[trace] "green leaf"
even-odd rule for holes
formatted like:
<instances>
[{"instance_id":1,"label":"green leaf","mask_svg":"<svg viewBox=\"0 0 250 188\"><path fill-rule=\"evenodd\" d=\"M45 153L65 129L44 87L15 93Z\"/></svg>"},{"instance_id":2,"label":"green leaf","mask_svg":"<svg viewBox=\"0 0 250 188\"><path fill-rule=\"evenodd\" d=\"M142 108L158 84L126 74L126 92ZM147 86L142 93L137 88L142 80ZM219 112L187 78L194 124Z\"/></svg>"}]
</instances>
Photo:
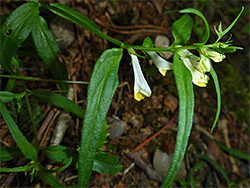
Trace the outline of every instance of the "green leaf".
<instances>
[{"instance_id":1,"label":"green leaf","mask_svg":"<svg viewBox=\"0 0 250 188\"><path fill-rule=\"evenodd\" d=\"M123 46L123 43L120 41L106 35L101 32L97 25L88 18L82 14L75 10L65 5L57 3L53 4L52 4L49 6L45 4L41 4L46 8L47 8L55 14L76 24L94 33L98 36L107 40L111 41L111 42L120 46Z\"/></svg>"},{"instance_id":2,"label":"green leaf","mask_svg":"<svg viewBox=\"0 0 250 188\"><path fill-rule=\"evenodd\" d=\"M219 118L220 113L221 109L221 95L219 83L217 75L213 68L211 61L210 63L210 68L211 66L210 72L212 77L214 81L216 91L217 95L217 110L214 122L211 130L210 133L212 133L214 129Z\"/></svg>"},{"instance_id":3,"label":"green leaf","mask_svg":"<svg viewBox=\"0 0 250 188\"><path fill-rule=\"evenodd\" d=\"M96 154L93 167L93 170L97 171L102 174L110 174L114 175L116 173L120 172L122 168L123 167L119 164L119 160L118 157L112 155L108 153L101 152L101 153Z\"/></svg>"},{"instance_id":4,"label":"green leaf","mask_svg":"<svg viewBox=\"0 0 250 188\"><path fill-rule=\"evenodd\" d=\"M37 161L37 152L33 145L30 143L28 141L24 136L10 115L7 109L2 101L0 99L0 111L4 120L8 127L13 138L23 154L24 154L27 159L31 159L32 160Z\"/></svg>"},{"instance_id":5,"label":"green leaf","mask_svg":"<svg viewBox=\"0 0 250 188\"><path fill-rule=\"evenodd\" d=\"M209 25L206 19L202 13L198 10L193 8L188 8L186 9L181 10L178 12L183 13L191 13L195 14L203 19L203 20L205 24L205 28L206 28L205 32L203 36L203 41L204 45L208 40L210 35L210 32Z\"/></svg>"},{"instance_id":6,"label":"green leaf","mask_svg":"<svg viewBox=\"0 0 250 188\"><path fill-rule=\"evenodd\" d=\"M0 156L0 160L1 162L8 161L13 159L22 158L24 156L20 150L16 148L10 148L4 147L0 147L0 151L1 155Z\"/></svg>"},{"instance_id":7,"label":"green leaf","mask_svg":"<svg viewBox=\"0 0 250 188\"><path fill-rule=\"evenodd\" d=\"M194 103L194 96L193 89L192 78L191 74L184 64L179 58L177 54L175 54L174 57L173 67L173 71L175 76L179 98L179 113L178 130L176 142L175 149L173 157L171 164L164 181L161 187L169 187L172 182L173 182L176 175L178 171L185 154L185 151L187 146L188 140L191 130L193 121Z\"/></svg>"},{"instance_id":8,"label":"green leaf","mask_svg":"<svg viewBox=\"0 0 250 188\"><path fill-rule=\"evenodd\" d=\"M172 33L174 37L175 40L173 44L176 45L182 45L186 43L190 38L193 26L193 21L191 17L189 15L185 14L179 19L173 23L172 29Z\"/></svg>"},{"instance_id":9,"label":"green leaf","mask_svg":"<svg viewBox=\"0 0 250 188\"><path fill-rule=\"evenodd\" d=\"M5 70L11 73L15 73L12 69L11 62L13 56L19 47L29 35L33 27L37 21L39 13L39 4L37 3L30 2L24 4L20 6L11 13L2 25L1 28L1 46L0 61L2 65Z\"/></svg>"},{"instance_id":10,"label":"green leaf","mask_svg":"<svg viewBox=\"0 0 250 188\"><path fill-rule=\"evenodd\" d=\"M97 148L100 136L105 119L107 113L109 108L118 83L118 71L119 65L122 55L122 49L112 48L114 49L107 50L100 56L95 65L90 81L88 88L87 98L87 102L82 131L81 140L81 145L79 155L78 187L87 187L90 179L91 174Z\"/></svg>"},{"instance_id":11,"label":"green leaf","mask_svg":"<svg viewBox=\"0 0 250 188\"><path fill-rule=\"evenodd\" d=\"M52 186L53 187L66 187L58 181L52 174L52 173L47 172L47 169L40 165L39 164L39 169L38 173L37 173L40 178L45 182Z\"/></svg>"},{"instance_id":12,"label":"green leaf","mask_svg":"<svg viewBox=\"0 0 250 188\"><path fill-rule=\"evenodd\" d=\"M227 147L222 144L215 139L214 142L215 140L215 142L220 148L236 157L246 160L250 161L250 157L249 155L238 151L234 149L230 148Z\"/></svg>"},{"instance_id":13,"label":"green leaf","mask_svg":"<svg viewBox=\"0 0 250 188\"><path fill-rule=\"evenodd\" d=\"M71 165L76 166L77 168L78 164L77 165L78 157L78 152L75 150L73 150L64 146L59 145L57 146L51 146L47 148L42 149L42 153L47 157L52 160L65 164L67 164L71 163ZM107 153L101 153L103 152L96 154L93 166L93 170L94 170L102 174L112 174L116 173L120 171L122 167L119 164L118 158ZM71 161L72 158L72 162Z\"/></svg>"},{"instance_id":14,"label":"green leaf","mask_svg":"<svg viewBox=\"0 0 250 188\"><path fill-rule=\"evenodd\" d=\"M203 159L208 162L212 165L220 172L227 182L228 186L230 187L231 182L230 181L230 180L227 175L225 171L224 171L220 165L210 158L204 155L198 154L196 156Z\"/></svg>"},{"instance_id":15,"label":"green leaf","mask_svg":"<svg viewBox=\"0 0 250 188\"><path fill-rule=\"evenodd\" d=\"M202 162L197 163L194 167L189 170L188 175L188 180L191 181L192 179L193 174L203 167L206 163L204 161L200 161Z\"/></svg>"},{"instance_id":16,"label":"green leaf","mask_svg":"<svg viewBox=\"0 0 250 188\"><path fill-rule=\"evenodd\" d=\"M106 139L109 135L108 131L109 127L110 126L108 126L106 121L104 121L104 123L102 127L102 133L100 135L99 141L97 145L97 151L99 148L100 150L102 146L106 143L107 143Z\"/></svg>"},{"instance_id":17,"label":"green leaf","mask_svg":"<svg viewBox=\"0 0 250 188\"><path fill-rule=\"evenodd\" d=\"M55 79L62 80L67 80L68 76L67 69L65 62L60 62L60 61L57 54L60 50L56 41L52 33L48 27L46 21L40 16L32 31L32 37L37 51L39 55L42 59L43 61L48 67L52 74ZM68 85L65 83L59 83L60 87L63 91L68 89Z\"/></svg>"},{"instance_id":18,"label":"green leaf","mask_svg":"<svg viewBox=\"0 0 250 188\"><path fill-rule=\"evenodd\" d=\"M222 28L222 24L221 21L218 27L218 31L214 25L214 29L218 36L218 38L216 42L218 41L225 35L230 31L237 21L243 12L244 10L244 8L243 5L241 11L236 18L230 25L231 26L228 26L223 32Z\"/></svg>"},{"instance_id":19,"label":"green leaf","mask_svg":"<svg viewBox=\"0 0 250 188\"><path fill-rule=\"evenodd\" d=\"M78 158L78 152L74 150L68 148L64 146L58 145L56 146L52 146L42 149L42 153L50 159L61 163L66 164L72 159L71 165L72 165L76 166Z\"/></svg>"},{"instance_id":20,"label":"green leaf","mask_svg":"<svg viewBox=\"0 0 250 188\"><path fill-rule=\"evenodd\" d=\"M11 92L7 91L0 91L0 101L1 99L3 103L8 103L14 100L14 98L18 97L19 96L21 95L19 94L15 94Z\"/></svg>"},{"instance_id":21,"label":"green leaf","mask_svg":"<svg viewBox=\"0 0 250 188\"><path fill-rule=\"evenodd\" d=\"M49 173L61 172L62 171L66 169L66 167L67 169L69 165L71 165L73 158L74 157L70 158L69 157L68 163L67 161L66 165L63 166L54 170L45 169L42 171L46 172L45 171Z\"/></svg>"},{"instance_id":22,"label":"green leaf","mask_svg":"<svg viewBox=\"0 0 250 188\"><path fill-rule=\"evenodd\" d=\"M94 22L84 15L77 11L65 5L59 3L56 3L49 5L53 8L49 9L54 13L66 19L72 19L69 21L76 23L76 24L79 23L78 25L83 25L81 26L87 29L92 32L98 31L101 32L99 28Z\"/></svg>"},{"instance_id":23,"label":"green leaf","mask_svg":"<svg viewBox=\"0 0 250 188\"><path fill-rule=\"evenodd\" d=\"M62 108L72 113L81 118L85 117L84 116L84 111L80 106L76 104L72 101L62 95L47 91L30 91L31 94L40 100L53 104Z\"/></svg>"},{"instance_id":24,"label":"green leaf","mask_svg":"<svg viewBox=\"0 0 250 188\"><path fill-rule=\"evenodd\" d=\"M147 36L144 40L142 46L147 47L153 47L154 45L150 37Z\"/></svg>"},{"instance_id":25,"label":"green leaf","mask_svg":"<svg viewBox=\"0 0 250 188\"><path fill-rule=\"evenodd\" d=\"M6 91L11 91L9 92L13 91L16 85L16 80L14 79L9 79L6 85L5 90Z\"/></svg>"},{"instance_id":26,"label":"green leaf","mask_svg":"<svg viewBox=\"0 0 250 188\"><path fill-rule=\"evenodd\" d=\"M0 171L1 172L26 172L27 171L29 167L27 166L22 166L24 167L20 167L8 168L2 168L1 166Z\"/></svg>"},{"instance_id":27,"label":"green leaf","mask_svg":"<svg viewBox=\"0 0 250 188\"><path fill-rule=\"evenodd\" d=\"M16 80L14 79L9 79L6 85L5 90L5 91L9 91L9 92L13 91L16 85ZM16 68L16 72L18 75L19 71L19 63L15 57L13 56L11 61L11 65L12 65Z\"/></svg>"},{"instance_id":28,"label":"green leaf","mask_svg":"<svg viewBox=\"0 0 250 188\"><path fill-rule=\"evenodd\" d=\"M14 79L9 79L7 85L6 83L5 91L7 91L12 92L14 89L16 85L16 80ZM20 64L19 66L19 62L13 55L11 62L11 64L15 67L16 71L15 70L16 74L18 74L20 73L20 68L19 70ZM11 76L13 75L8 75Z\"/></svg>"},{"instance_id":29,"label":"green leaf","mask_svg":"<svg viewBox=\"0 0 250 188\"><path fill-rule=\"evenodd\" d=\"M0 77L15 79L24 80L32 81L49 82L62 82L70 84L87 84L90 82L81 81L77 81L63 80L47 79L40 78L34 77L19 76L15 75L4 75L0 74Z\"/></svg>"}]
</instances>

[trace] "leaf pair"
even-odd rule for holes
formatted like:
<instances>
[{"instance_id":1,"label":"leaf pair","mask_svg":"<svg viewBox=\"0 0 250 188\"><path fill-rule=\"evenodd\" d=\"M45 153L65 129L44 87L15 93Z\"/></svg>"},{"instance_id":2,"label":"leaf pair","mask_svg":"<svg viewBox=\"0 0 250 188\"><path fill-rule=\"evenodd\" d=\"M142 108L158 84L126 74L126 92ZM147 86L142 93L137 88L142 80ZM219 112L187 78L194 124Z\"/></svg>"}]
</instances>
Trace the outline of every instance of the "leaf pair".
<instances>
[{"instance_id":1,"label":"leaf pair","mask_svg":"<svg viewBox=\"0 0 250 188\"><path fill-rule=\"evenodd\" d=\"M87 99L87 107L85 112L83 125L81 139L81 145L79 155L79 161L78 187L87 187L88 185L93 167L94 161L99 156L95 154L100 147L103 142L99 141L106 137L106 135L103 136L101 135L105 119L113 96L115 91L118 84L118 71L119 65L122 55L122 49L117 49L115 48L110 50L106 50L99 58L96 63L92 74L88 88ZM122 46L123 43L104 34L100 30L93 22L83 15L71 8L60 4L53 4L49 6L44 4L42 5L47 8L57 15L62 17L77 24L82 27L85 28L94 33L102 38L106 39L120 46Z\"/></svg>"},{"instance_id":2,"label":"leaf pair","mask_svg":"<svg viewBox=\"0 0 250 188\"><path fill-rule=\"evenodd\" d=\"M13 56L17 50L31 32L38 19L39 11L39 7L37 3L35 3L29 2L31 3L26 3L19 7L14 11L8 17L1 27L1 48L0 61L4 69L9 72L13 74L15 73L12 69L11 62Z\"/></svg>"},{"instance_id":3,"label":"leaf pair","mask_svg":"<svg viewBox=\"0 0 250 188\"><path fill-rule=\"evenodd\" d=\"M93 165L93 170L97 171L102 174L114 174L120 171L122 167L119 163L119 162L118 158L108 153L101 152L96 154ZM64 146L52 146L42 150L42 153L52 160L62 163L66 164L71 161L69 159L73 158L71 165L73 165L78 168L78 152L70 149Z\"/></svg>"},{"instance_id":4,"label":"leaf pair","mask_svg":"<svg viewBox=\"0 0 250 188\"><path fill-rule=\"evenodd\" d=\"M59 48L52 34L47 25L46 21L41 17L39 17L39 9L40 3L30 2L22 5L10 14L6 20L3 24L1 28L1 46L0 61L4 69L12 74L18 74L12 70L12 59L16 52L20 46L27 38L31 34L37 51L40 56L49 69L52 73L54 78L60 80L67 80L67 70L65 62L60 62L57 56L58 51L59 53ZM61 89L68 90L68 85L64 83L59 83Z\"/></svg>"}]
</instances>

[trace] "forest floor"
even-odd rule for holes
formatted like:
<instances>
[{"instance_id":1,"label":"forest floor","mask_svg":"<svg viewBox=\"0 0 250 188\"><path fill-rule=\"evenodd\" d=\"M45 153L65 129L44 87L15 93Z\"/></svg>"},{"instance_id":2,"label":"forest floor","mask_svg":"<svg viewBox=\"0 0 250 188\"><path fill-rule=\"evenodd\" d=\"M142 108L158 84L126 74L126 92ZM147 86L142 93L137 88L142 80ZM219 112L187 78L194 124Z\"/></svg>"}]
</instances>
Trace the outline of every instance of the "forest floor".
<instances>
[{"instance_id":1,"label":"forest floor","mask_svg":"<svg viewBox=\"0 0 250 188\"><path fill-rule=\"evenodd\" d=\"M172 44L171 26L181 15L177 13L164 14L168 11L175 11L191 7L200 10L207 19L211 30L211 36L208 42L212 43L217 39L213 27L222 21L223 27L229 26L237 16L243 6L245 6L245 11L231 32L234 45L244 48L232 54L227 54L223 62L214 64L220 83L222 98L222 111L217 126L211 135L210 131L216 112L216 92L211 78L207 88L200 88L194 85L195 93L195 107L193 128L189 140L187 151L184 159L185 167L180 176L185 180L175 182L175 187L182 187L184 182L189 182L188 187L228 187L227 182L215 166L208 163L196 172L194 166L199 165L202 160L197 154L205 155L217 163L226 173L236 187L249 187L249 161L238 158L224 151L216 144L215 139L224 145L243 153L250 154L249 148L250 142L249 132L250 116L250 66L249 37L250 33L249 18L250 20L249 2L239 1L169 1L165 0L139 1L121 1L117 0L109 1L79 0L73 1L57 0L82 13L95 22L104 33L126 43L140 45L146 37L150 36L153 42L159 36L165 36ZM144 75L152 91L152 96L137 103L133 96L134 78L130 55L125 51L119 69L119 85L114 96L106 121L111 123L111 129L115 129L114 122L124 125L121 135L108 138L103 150L119 157L120 163L123 167L121 172L114 175L102 175L93 171L90 184L91 187L159 187L162 183L154 179L152 174L154 154L159 150L171 155L174 151L178 124L178 97L173 72L169 71L165 77L161 76L147 59L140 59ZM61 50L60 57L64 59L67 65L70 80L89 81L95 62L105 49L109 49L115 46L90 32L60 19L47 10L41 8L41 13L52 28L53 23L62 23L60 27L65 27L71 34L64 34L73 40L59 43ZM50 73L40 62L41 60L35 57L26 57L22 54L21 59L25 64L22 69L23 76L52 79ZM1 178L1 184L10 187L48 187L36 177L32 183L25 179L24 173L2 173ZM82 120L73 116L61 144L74 149L79 148ZM77 170L73 167L69 167L65 171L54 174L64 185L73 186L77 184ZM86 108L87 85L73 84L75 100L82 108ZM26 86L31 90L47 90L54 91L59 89L55 83L25 81ZM5 124L1 119L1 145L15 148L15 143ZM17 121L23 132L29 132L29 126L27 118L27 110L24 105L21 112L18 116ZM8 14L22 3L1 1L1 15ZM45 110L47 105L34 99L32 103L38 114ZM49 144L53 130L53 124L42 138L45 147ZM204 27L202 21L193 15L194 25L197 29ZM158 133L166 124L167 128L157 136L143 146L138 146L154 135ZM51 109L53 116L50 121L57 117L61 109L53 105ZM201 41L196 34L192 34L190 43ZM1 79L1 90L3 90L7 80ZM14 92L20 92L19 80ZM4 167L9 167L14 164L4 163ZM37 129L42 128L43 120ZM44 1L49 4L56 1ZM173 57L169 53L169 62ZM13 106L8 109L15 111ZM58 164L54 163L54 167Z\"/></svg>"}]
</instances>

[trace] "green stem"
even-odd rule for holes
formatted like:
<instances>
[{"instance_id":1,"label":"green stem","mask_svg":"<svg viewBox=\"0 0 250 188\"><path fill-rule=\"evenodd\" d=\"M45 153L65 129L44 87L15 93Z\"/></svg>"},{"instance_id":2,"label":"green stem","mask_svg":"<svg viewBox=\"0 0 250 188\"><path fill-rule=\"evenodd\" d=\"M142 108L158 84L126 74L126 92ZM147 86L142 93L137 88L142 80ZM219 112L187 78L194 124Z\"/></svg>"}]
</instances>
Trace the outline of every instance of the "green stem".
<instances>
[{"instance_id":1,"label":"green stem","mask_svg":"<svg viewBox=\"0 0 250 188\"><path fill-rule=\"evenodd\" d=\"M35 147L38 148L39 148L38 140L38 136L37 132L36 123L35 123L33 114L32 109L27 93L25 95L25 99L27 106L28 111L32 124L34 134L35 138Z\"/></svg>"},{"instance_id":2,"label":"green stem","mask_svg":"<svg viewBox=\"0 0 250 188\"><path fill-rule=\"evenodd\" d=\"M0 77L9 78L23 80L34 81L38 81L53 82L62 82L72 84L87 84L90 82L80 81L76 81L60 80L54 80L46 79L31 77L20 76L12 75L1 75L0 73Z\"/></svg>"},{"instance_id":3,"label":"green stem","mask_svg":"<svg viewBox=\"0 0 250 188\"><path fill-rule=\"evenodd\" d=\"M22 167L7 168L0 168L0 172L26 172L29 168L27 165Z\"/></svg>"}]
</instances>

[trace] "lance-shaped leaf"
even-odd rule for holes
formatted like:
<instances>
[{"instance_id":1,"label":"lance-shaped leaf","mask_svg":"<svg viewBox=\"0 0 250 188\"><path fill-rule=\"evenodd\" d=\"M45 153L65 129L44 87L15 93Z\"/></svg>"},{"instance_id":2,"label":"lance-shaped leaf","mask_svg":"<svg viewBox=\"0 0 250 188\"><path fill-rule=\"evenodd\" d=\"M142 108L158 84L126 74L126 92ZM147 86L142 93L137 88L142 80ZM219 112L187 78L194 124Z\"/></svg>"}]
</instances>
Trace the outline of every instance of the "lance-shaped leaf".
<instances>
[{"instance_id":1,"label":"lance-shaped leaf","mask_svg":"<svg viewBox=\"0 0 250 188\"><path fill-rule=\"evenodd\" d=\"M58 58L57 54L60 50L56 41L52 33L48 27L46 21L40 16L32 31L32 37L37 51L39 55L42 59L43 61L48 67L52 74L55 79L60 80L67 80L68 76L67 69L66 65L64 61L60 62L59 58ZM60 82L62 83L59 83L61 89L66 90L68 89L68 85L65 83Z\"/></svg>"},{"instance_id":2,"label":"lance-shaped leaf","mask_svg":"<svg viewBox=\"0 0 250 188\"><path fill-rule=\"evenodd\" d=\"M191 33L193 26L193 21L191 17L187 14L184 14L181 18L174 22L172 28L172 33L174 37L175 40L173 44L177 45L181 44L182 45L186 43L190 39Z\"/></svg>"},{"instance_id":3,"label":"lance-shaped leaf","mask_svg":"<svg viewBox=\"0 0 250 188\"><path fill-rule=\"evenodd\" d=\"M66 164L72 159L71 165L76 166L77 166L78 154L79 153L75 150L72 150L72 149L65 147L67 146L55 145L57 146L52 146L42 149L42 153L50 159L61 163Z\"/></svg>"},{"instance_id":4,"label":"lance-shaped leaf","mask_svg":"<svg viewBox=\"0 0 250 188\"><path fill-rule=\"evenodd\" d=\"M81 118L83 118L84 114L84 110L78 105L76 104L72 101L62 95L47 91L30 91L33 96L34 96L40 100L53 104L62 108L76 115Z\"/></svg>"},{"instance_id":5,"label":"lance-shaped leaf","mask_svg":"<svg viewBox=\"0 0 250 188\"><path fill-rule=\"evenodd\" d=\"M112 48L114 49L107 50L100 56L95 65L90 81L88 88L87 98L87 102L82 131L81 140L81 146L79 154L79 160L78 183L78 187L87 187L90 179L94 160L100 136L102 132L102 127L104 123L106 115L110 106L114 93L118 84L118 71L119 65L122 55L122 49Z\"/></svg>"},{"instance_id":6,"label":"lance-shaped leaf","mask_svg":"<svg viewBox=\"0 0 250 188\"><path fill-rule=\"evenodd\" d=\"M102 174L111 174L113 175L118 172L123 168L121 167L123 166L119 165L119 161L118 157L112 155L108 153L101 152L101 153L96 154L93 167L93 170L95 170Z\"/></svg>"},{"instance_id":7,"label":"lance-shaped leaf","mask_svg":"<svg viewBox=\"0 0 250 188\"><path fill-rule=\"evenodd\" d=\"M210 32L209 25L206 19L202 13L198 10L193 8L188 8L186 9L181 10L178 12L183 13L191 13L195 14L203 19L205 26L206 29L204 34L203 37L203 41L204 45L208 40L210 35Z\"/></svg>"},{"instance_id":8,"label":"lance-shaped leaf","mask_svg":"<svg viewBox=\"0 0 250 188\"><path fill-rule=\"evenodd\" d=\"M195 156L201 158L204 160L208 162L214 167L218 170L225 179L227 181L228 187L232 187L230 186L231 184L231 182L229 178L226 173L221 166L212 159L204 155L198 154Z\"/></svg>"},{"instance_id":9,"label":"lance-shaped leaf","mask_svg":"<svg viewBox=\"0 0 250 188\"><path fill-rule=\"evenodd\" d=\"M220 90L219 81L216 73L214 69L213 68L211 61L210 64L211 68L210 72L212 77L214 81L216 91L217 95L217 110L214 122L212 126L211 133L212 133L216 125L216 124L218 121L221 109L221 94Z\"/></svg>"},{"instance_id":10,"label":"lance-shaped leaf","mask_svg":"<svg viewBox=\"0 0 250 188\"><path fill-rule=\"evenodd\" d=\"M24 172L28 171L29 166L28 168L28 166L23 166L21 167L7 168L0 168L0 172Z\"/></svg>"},{"instance_id":11,"label":"lance-shaped leaf","mask_svg":"<svg viewBox=\"0 0 250 188\"><path fill-rule=\"evenodd\" d=\"M11 92L7 91L0 91L0 99L1 99L3 103L8 103L14 100L14 98L19 97L23 94L15 94Z\"/></svg>"},{"instance_id":12,"label":"lance-shaped leaf","mask_svg":"<svg viewBox=\"0 0 250 188\"><path fill-rule=\"evenodd\" d=\"M161 187L169 187L174 180L175 177L180 167L182 161L184 157L188 141L189 136L191 131L193 121L194 103L194 97L192 79L190 72L179 58L177 54L175 54L174 57L173 69L175 77L178 92L179 98L179 113L178 130L176 142L175 149L173 157L171 164L164 181Z\"/></svg>"},{"instance_id":13,"label":"lance-shaped leaf","mask_svg":"<svg viewBox=\"0 0 250 188\"><path fill-rule=\"evenodd\" d=\"M9 161L10 160L19 158L23 157L23 156L22 152L18 149L16 148L12 148L0 147L0 151L1 155L0 156L0 160L1 162L5 161Z\"/></svg>"},{"instance_id":14,"label":"lance-shaped leaf","mask_svg":"<svg viewBox=\"0 0 250 188\"><path fill-rule=\"evenodd\" d=\"M55 146L52 146L42 149L42 153L50 159L61 163L65 164L69 163L72 158L71 165L78 167L78 163L77 165L78 157L78 152L69 148L68 148L64 146L59 145ZM120 171L122 167L119 163L118 157L112 155L107 153L102 152L98 152L100 153L96 154L93 166L93 170L94 170L102 174L114 174L120 172Z\"/></svg>"},{"instance_id":15,"label":"lance-shaped leaf","mask_svg":"<svg viewBox=\"0 0 250 188\"><path fill-rule=\"evenodd\" d=\"M2 65L5 70L11 73L14 73L12 69L11 62L13 56L16 51L19 47L24 41L27 38L36 22L37 22L39 13L39 3L30 2L22 5L13 11L8 17L1 27L1 41L0 39L1 46L0 61Z\"/></svg>"},{"instance_id":16,"label":"lance-shaped leaf","mask_svg":"<svg viewBox=\"0 0 250 188\"><path fill-rule=\"evenodd\" d=\"M219 142L215 139L214 142L215 140L215 142L220 148L236 157L246 160L250 161L250 157L249 155L238 151L232 148L229 148Z\"/></svg>"},{"instance_id":17,"label":"lance-shaped leaf","mask_svg":"<svg viewBox=\"0 0 250 188\"><path fill-rule=\"evenodd\" d=\"M30 143L28 141L24 136L17 125L16 124L9 113L4 103L0 100L0 113L1 113L4 120L8 127L13 138L16 142L21 151L25 156L27 159L31 159L32 160L37 161L37 152L33 145Z\"/></svg>"},{"instance_id":18,"label":"lance-shaped leaf","mask_svg":"<svg viewBox=\"0 0 250 188\"><path fill-rule=\"evenodd\" d=\"M48 172L48 170L47 169L40 165L39 166L39 171L37 173L40 178L45 182L52 186L53 187L65 187L64 185L60 183L52 173Z\"/></svg>"},{"instance_id":19,"label":"lance-shaped leaf","mask_svg":"<svg viewBox=\"0 0 250 188\"><path fill-rule=\"evenodd\" d=\"M106 39L120 46L124 45L123 44L122 42L113 38L102 33L96 24L88 18L79 12L65 5L58 3L54 3L56 4L52 4L49 6L45 4L41 4L46 8L47 8L55 14L76 24L94 33L100 37L104 39Z\"/></svg>"}]
</instances>

